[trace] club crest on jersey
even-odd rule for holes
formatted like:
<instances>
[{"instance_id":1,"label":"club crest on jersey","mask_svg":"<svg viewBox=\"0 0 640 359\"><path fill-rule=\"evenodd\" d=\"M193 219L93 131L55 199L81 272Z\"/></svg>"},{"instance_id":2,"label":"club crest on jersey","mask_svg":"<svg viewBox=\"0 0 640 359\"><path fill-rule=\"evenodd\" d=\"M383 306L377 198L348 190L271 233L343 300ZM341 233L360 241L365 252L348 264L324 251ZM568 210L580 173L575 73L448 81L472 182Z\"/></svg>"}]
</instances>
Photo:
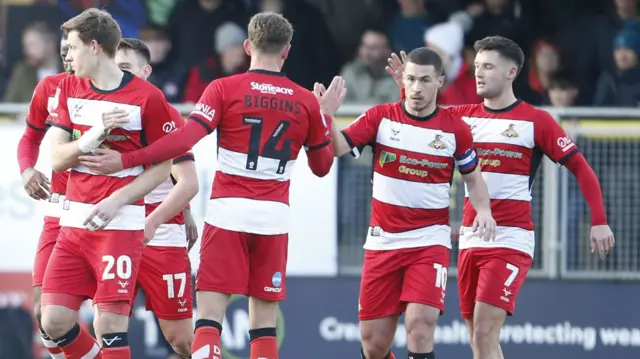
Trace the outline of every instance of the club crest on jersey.
<instances>
[{"instance_id":1,"label":"club crest on jersey","mask_svg":"<svg viewBox=\"0 0 640 359\"><path fill-rule=\"evenodd\" d=\"M383 167L385 163L390 163L395 161L397 157L395 153L393 153L385 151L381 151L380 154L379 159L379 163L380 167Z\"/></svg>"},{"instance_id":2,"label":"club crest on jersey","mask_svg":"<svg viewBox=\"0 0 640 359\"><path fill-rule=\"evenodd\" d=\"M519 136L518 132L514 129L515 125L516 124L509 124L508 128L501 133L504 136L508 138L514 138L519 137Z\"/></svg>"},{"instance_id":3,"label":"club crest on jersey","mask_svg":"<svg viewBox=\"0 0 640 359\"><path fill-rule=\"evenodd\" d=\"M435 139L430 144L429 142L429 147L430 147L437 150L441 150L446 149L446 145L442 140L443 135L438 134L436 136L435 134Z\"/></svg>"}]
</instances>

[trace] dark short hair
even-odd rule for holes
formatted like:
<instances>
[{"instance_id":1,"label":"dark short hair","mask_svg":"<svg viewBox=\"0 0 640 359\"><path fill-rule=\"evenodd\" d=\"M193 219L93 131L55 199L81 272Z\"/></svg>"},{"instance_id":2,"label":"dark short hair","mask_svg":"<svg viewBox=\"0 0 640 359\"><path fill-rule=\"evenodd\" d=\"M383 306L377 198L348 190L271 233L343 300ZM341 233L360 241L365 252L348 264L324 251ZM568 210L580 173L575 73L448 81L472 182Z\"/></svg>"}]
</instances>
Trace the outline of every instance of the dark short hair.
<instances>
[{"instance_id":1,"label":"dark short hair","mask_svg":"<svg viewBox=\"0 0 640 359\"><path fill-rule=\"evenodd\" d=\"M65 38L71 31L77 31L81 41L86 45L95 40L100 45L107 56L113 58L122 37L122 33L119 25L107 11L101 10L95 8L91 8L86 10L62 24L61 29Z\"/></svg>"},{"instance_id":2,"label":"dark short hair","mask_svg":"<svg viewBox=\"0 0 640 359\"><path fill-rule=\"evenodd\" d=\"M147 63L151 63L151 58L150 51L146 44L142 41L138 39L132 38L123 38L120 42L118 46L118 50L133 51L137 54L144 58Z\"/></svg>"},{"instance_id":3,"label":"dark short hair","mask_svg":"<svg viewBox=\"0 0 640 359\"><path fill-rule=\"evenodd\" d=\"M441 57L434 51L428 48L424 47L420 47L413 50L407 55L407 62L413 63L417 65L430 65L434 66L435 70L438 75L441 75L443 71L443 65Z\"/></svg>"},{"instance_id":4,"label":"dark short hair","mask_svg":"<svg viewBox=\"0 0 640 359\"><path fill-rule=\"evenodd\" d=\"M499 36L489 36L475 42L474 49L477 53L483 51L495 51L503 57L515 63L519 73L523 67L525 58L522 50L518 44L507 38Z\"/></svg>"},{"instance_id":5,"label":"dark short hair","mask_svg":"<svg viewBox=\"0 0 640 359\"><path fill-rule=\"evenodd\" d=\"M143 41L150 41L169 40L169 36L165 28L161 26L154 24L149 24L139 30L139 38Z\"/></svg>"},{"instance_id":6,"label":"dark short hair","mask_svg":"<svg viewBox=\"0 0 640 359\"><path fill-rule=\"evenodd\" d=\"M554 89L565 90L573 89L577 89L578 87L575 81L571 75L567 73L563 72L558 72L552 76L549 80L549 88L550 90Z\"/></svg>"}]
</instances>

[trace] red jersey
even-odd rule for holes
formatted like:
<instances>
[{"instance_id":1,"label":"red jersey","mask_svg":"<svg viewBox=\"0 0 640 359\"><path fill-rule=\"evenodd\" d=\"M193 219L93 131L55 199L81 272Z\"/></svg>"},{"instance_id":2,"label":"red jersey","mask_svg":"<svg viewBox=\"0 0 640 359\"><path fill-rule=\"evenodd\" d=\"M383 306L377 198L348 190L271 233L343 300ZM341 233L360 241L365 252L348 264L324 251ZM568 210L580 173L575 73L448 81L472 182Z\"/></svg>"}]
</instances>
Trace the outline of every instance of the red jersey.
<instances>
[{"instance_id":1,"label":"red jersey","mask_svg":"<svg viewBox=\"0 0 640 359\"><path fill-rule=\"evenodd\" d=\"M133 151L153 142L172 131L172 111L161 91L154 86L128 72L124 72L121 85L115 90L107 91L96 89L88 78L67 77L60 82L52 106L52 111L48 123L69 132L74 141L96 124L102 123L102 114L117 107L129 113L129 122L122 128L113 129L102 144L103 147L122 152ZM96 175L86 167L78 164L71 168L66 193L67 197L64 206L60 224L67 227L84 228L83 222L89 214L93 205L108 197L115 191L131 183L144 170L142 166L123 170L109 175ZM143 198L131 205L123 206L115 217L105 229L122 230L144 230L145 209ZM181 122L174 125L181 126Z\"/></svg>"},{"instance_id":2,"label":"red jersey","mask_svg":"<svg viewBox=\"0 0 640 359\"><path fill-rule=\"evenodd\" d=\"M183 247L187 246L186 235L183 228L184 222L184 218L182 211L157 228L154 238L146 245L150 246ZM146 212L147 217L166 199L176 182L174 176L169 176L164 182L144 197ZM164 129L167 132L171 132L184 124L184 120L181 114L175 108L171 107L173 121L166 125ZM174 159L172 163L176 164L185 161L194 161L194 155L190 152Z\"/></svg>"},{"instance_id":3,"label":"red jersey","mask_svg":"<svg viewBox=\"0 0 640 359\"><path fill-rule=\"evenodd\" d=\"M330 131L322 114L317 100L313 94L285 77L283 73L260 70L252 70L243 74L222 78L210 83L188 118L201 124L210 133L218 129L218 145L217 166L209 205L205 221L217 227L233 231L269 235L289 233L289 180L300 150L304 145L308 149L318 149L330 144Z\"/></svg>"},{"instance_id":4,"label":"red jersey","mask_svg":"<svg viewBox=\"0 0 640 359\"><path fill-rule=\"evenodd\" d=\"M439 245L451 248L451 232L449 221L450 186L455 164L461 173L470 173L477 167L477 158L473 147L471 131L459 116L454 115L446 109L437 109L427 117L412 116L405 111L403 102L375 106L356 119L343 133L357 157L362 147L371 144L374 150L372 211L369 231L364 249L383 250Z\"/></svg>"},{"instance_id":5,"label":"red jersey","mask_svg":"<svg viewBox=\"0 0 640 359\"><path fill-rule=\"evenodd\" d=\"M57 87L61 80L68 76L65 72L54 75L45 77L37 84L31 101L27 118L27 125L35 131L46 132L48 128L46 121L52 108ZM46 217L59 218L66 189L68 176L68 172L60 173L52 172L51 177L51 194L45 215Z\"/></svg>"},{"instance_id":6,"label":"red jersey","mask_svg":"<svg viewBox=\"0 0 640 359\"><path fill-rule=\"evenodd\" d=\"M507 247L526 252L533 256L534 249L533 222L531 212L531 187L543 155L547 155L553 162L563 163L578 151L577 147L567 135L554 118L545 111L537 109L525 102L518 101L512 105L502 110L491 110L480 104L450 107L449 110L461 116L471 128L484 179L487 185L491 201L492 214L497 223L497 239L492 242L486 242L479 238L464 236L460 238L460 248L481 247ZM466 197L463 210L463 226L471 226L476 215L466 192Z\"/></svg>"}]
</instances>

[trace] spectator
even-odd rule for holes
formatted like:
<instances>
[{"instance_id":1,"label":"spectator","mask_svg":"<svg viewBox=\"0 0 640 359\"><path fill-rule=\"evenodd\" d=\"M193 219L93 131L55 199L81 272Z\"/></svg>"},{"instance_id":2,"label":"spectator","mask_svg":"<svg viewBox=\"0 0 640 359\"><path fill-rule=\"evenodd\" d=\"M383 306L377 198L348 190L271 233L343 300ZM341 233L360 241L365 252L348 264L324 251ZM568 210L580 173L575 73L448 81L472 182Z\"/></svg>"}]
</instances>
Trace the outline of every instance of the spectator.
<instances>
[{"instance_id":1,"label":"spectator","mask_svg":"<svg viewBox=\"0 0 640 359\"><path fill-rule=\"evenodd\" d=\"M295 30L292 42L292 48L284 65L283 70L291 80L308 89L312 89L314 82L329 83L333 77L340 69L340 60L336 57L337 49L323 16L319 9L305 1L293 0L259 0L258 11L270 11L283 14L292 24Z\"/></svg>"},{"instance_id":2,"label":"spectator","mask_svg":"<svg viewBox=\"0 0 640 359\"><path fill-rule=\"evenodd\" d=\"M551 78L549 82L547 101L544 102L545 105L549 104L554 107L569 107L574 106L579 92L577 85L569 75L562 73L558 73Z\"/></svg>"},{"instance_id":3,"label":"spectator","mask_svg":"<svg viewBox=\"0 0 640 359\"><path fill-rule=\"evenodd\" d=\"M212 49L209 45L219 25L228 21L233 21L244 26L247 22L247 13L242 1L230 0L185 0L176 4L168 20L167 30L173 47L170 56L170 62L181 61L187 68L197 65L212 55Z\"/></svg>"},{"instance_id":4,"label":"spectator","mask_svg":"<svg viewBox=\"0 0 640 359\"><path fill-rule=\"evenodd\" d=\"M362 36L357 58L344 66L341 75L345 80L347 89L345 101L350 102L367 103L376 104L399 101L400 95L399 90L392 77L387 75L385 69L391 50L388 39L385 33L376 29L367 29Z\"/></svg>"},{"instance_id":5,"label":"spectator","mask_svg":"<svg viewBox=\"0 0 640 359\"><path fill-rule=\"evenodd\" d=\"M427 12L424 0L398 0L399 10L392 19L388 34L393 50L398 51L403 50L407 53L416 48L424 46L423 35L429 26L434 25L437 21L432 15Z\"/></svg>"},{"instance_id":6,"label":"spectator","mask_svg":"<svg viewBox=\"0 0 640 359\"><path fill-rule=\"evenodd\" d=\"M551 79L554 74L560 70L560 55L557 46L552 42L544 40L538 40L534 45L528 69L528 88L521 93L521 97L528 102L534 105L540 105L544 103Z\"/></svg>"},{"instance_id":7,"label":"spectator","mask_svg":"<svg viewBox=\"0 0 640 359\"><path fill-rule=\"evenodd\" d=\"M497 35L509 38L517 42L522 47L527 47L526 40L522 35L527 32L520 27L520 18L518 13L515 9L512 0L484 0L484 11L475 16L474 23L466 39L469 46L476 41L488 36L493 36Z\"/></svg>"},{"instance_id":8,"label":"spectator","mask_svg":"<svg viewBox=\"0 0 640 359\"><path fill-rule=\"evenodd\" d=\"M61 71L59 51L59 43L55 34L45 23L35 23L25 28L22 34L22 41L23 51L25 59L14 66L9 83L3 98L3 102L30 102L33 92L38 82L43 78L47 76L59 73Z\"/></svg>"},{"instance_id":9,"label":"spectator","mask_svg":"<svg viewBox=\"0 0 640 359\"><path fill-rule=\"evenodd\" d=\"M443 65L445 77L445 83L438 96L438 103L442 105L453 105L477 103L482 102L482 98L478 96L476 92L475 77L470 71L468 66L463 57L463 29L456 23L452 22L448 22L433 26L424 34L424 40L427 46L439 54L443 61Z\"/></svg>"},{"instance_id":10,"label":"spectator","mask_svg":"<svg viewBox=\"0 0 640 359\"><path fill-rule=\"evenodd\" d=\"M168 58L172 45L167 33L162 27L151 25L140 30L140 39L149 47L151 58L151 63L153 70L148 80L162 90L169 102L181 102L183 93L183 89L186 79L188 68L180 63L172 63Z\"/></svg>"},{"instance_id":11,"label":"spectator","mask_svg":"<svg viewBox=\"0 0 640 359\"><path fill-rule=\"evenodd\" d=\"M639 19L640 15L638 12L638 0L614 0L617 15L623 27L628 26L638 26L640 23Z\"/></svg>"},{"instance_id":12,"label":"spectator","mask_svg":"<svg viewBox=\"0 0 640 359\"><path fill-rule=\"evenodd\" d=\"M640 106L640 67L638 64L638 57L640 53L640 31L633 27L622 29L614 41L614 54L615 70L609 71L605 71L601 76L598 82L594 102L594 106L617 106L636 107Z\"/></svg>"},{"instance_id":13,"label":"spectator","mask_svg":"<svg viewBox=\"0 0 640 359\"><path fill-rule=\"evenodd\" d=\"M189 72L183 101L189 103L196 103L210 82L218 78L243 72L248 69L247 57L244 49L243 44L247 37L246 33L241 27L236 24L231 22L223 23L216 31L214 44L215 43L216 56L210 56L197 66L192 67Z\"/></svg>"}]
</instances>

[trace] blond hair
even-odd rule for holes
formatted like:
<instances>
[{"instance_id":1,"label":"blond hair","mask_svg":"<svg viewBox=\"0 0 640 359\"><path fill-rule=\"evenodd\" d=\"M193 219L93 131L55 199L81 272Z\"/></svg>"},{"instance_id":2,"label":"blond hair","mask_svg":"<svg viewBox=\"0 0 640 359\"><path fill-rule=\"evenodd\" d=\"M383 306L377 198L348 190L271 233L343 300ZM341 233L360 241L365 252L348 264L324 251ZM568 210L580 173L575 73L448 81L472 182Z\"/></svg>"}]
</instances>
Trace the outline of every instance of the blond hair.
<instances>
[{"instance_id":1,"label":"blond hair","mask_svg":"<svg viewBox=\"0 0 640 359\"><path fill-rule=\"evenodd\" d=\"M286 45L290 44L293 34L293 28L290 22L281 15L269 12L263 12L255 15L251 18L248 27L248 38L255 49L261 52L275 54L280 53Z\"/></svg>"}]
</instances>

